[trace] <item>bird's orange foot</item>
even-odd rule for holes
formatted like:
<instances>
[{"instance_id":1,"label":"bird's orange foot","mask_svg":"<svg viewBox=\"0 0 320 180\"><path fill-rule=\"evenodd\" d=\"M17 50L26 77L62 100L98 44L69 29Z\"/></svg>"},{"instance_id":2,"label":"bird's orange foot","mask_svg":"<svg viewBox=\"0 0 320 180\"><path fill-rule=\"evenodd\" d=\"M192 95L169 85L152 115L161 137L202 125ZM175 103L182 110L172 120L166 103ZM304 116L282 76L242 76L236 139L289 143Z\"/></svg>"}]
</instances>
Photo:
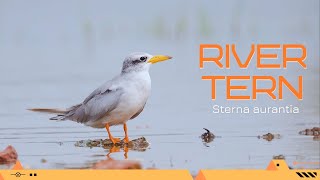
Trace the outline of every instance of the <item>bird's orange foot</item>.
<instances>
[{"instance_id":1,"label":"bird's orange foot","mask_svg":"<svg viewBox=\"0 0 320 180\"><path fill-rule=\"evenodd\" d=\"M130 138L126 137L122 140L127 144L129 143L129 139Z\"/></svg>"},{"instance_id":2,"label":"bird's orange foot","mask_svg":"<svg viewBox=\"0 0 320 180\"><path fill-rule=\"evenodd\" d=\"M113 137L109 139L111 140L113 144L115 144L121 141L120 138L116 138Z\"/></svg>"}]
</instances>

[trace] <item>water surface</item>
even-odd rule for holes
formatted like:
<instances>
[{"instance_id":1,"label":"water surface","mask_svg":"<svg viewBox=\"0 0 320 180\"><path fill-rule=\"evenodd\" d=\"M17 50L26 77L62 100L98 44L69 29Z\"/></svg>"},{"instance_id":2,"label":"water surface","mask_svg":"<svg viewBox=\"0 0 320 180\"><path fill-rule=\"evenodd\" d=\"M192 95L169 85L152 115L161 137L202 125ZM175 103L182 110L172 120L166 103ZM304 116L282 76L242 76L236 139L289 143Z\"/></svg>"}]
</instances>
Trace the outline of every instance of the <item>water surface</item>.
<instances>
[{"instance_id":1,"label":"water surface","mask_svg":"<svg viewBox=\"0 0 320 180\"><path fill-rule=\"evenodd\" d=\"M298 168L319 168L319 165L303 165L293 166L293 162L320 162L320 141L313 141L312 137L300 136L298 131L319 125L319 1L300 1L266 2L246 1L210 2L160 1L156 2L142 1L143 5L135 2L128 2L128 7L117 1L89 3L89 1L48 2L36 1L0 1L0 131L0 149L4 149L8 144L14 145L19 154L19 158L25 167L45 169L78 168L87 168L93 163L105 159L108 151L101 148L74 147L76 141L90 139L106 138L107 134L104 129L95 129L71 122L60 122L48 121L49 115L28 112L26 108L39 107L52 107L63 108L79 103L98 86L120 72L123 58L128 54L135 51L144 51L153 54L167 54L173 56L174 60L154 65L150 71L152 82L152 94L143 113L136 119L128 123L130 138L146 137L151 146L144 152L129 151L129 159L141 160L144 167L154 167L164 169L189 169L195 175L200 168L230 169L265 168L274 155L285 154L288 165ZM198 47L200 43L237 44L241 57L245 57L252 43L304 43L308 49L307 71L293 65L287 71L265 70L256 70L253 63L248 70L240 70L235 67L228 71L218 69L213 65L207 65L203 71L198 68ZM299 102L288 92L285 101L272 101L266 96L257 101L225 101L225 86L223 82L217 84L218 100L211 101L210 82L201 80L201 75L229 75L285 75L292 83L296 83L297 75L304 75L304 100ZM212 114L212 107L216 104L226 106L278 106L291 105L298 106L302 113L298 114ZM220 137L205 146L199 137L206 127ZM269 132L281 134L282 138L269 142L256 137ZM112 127L113 135L123 137L122 127ZM123 152L110 154L113 159L124 159ZM47 163L41 163L44 158Z\"/></svg>"}]
</instances>

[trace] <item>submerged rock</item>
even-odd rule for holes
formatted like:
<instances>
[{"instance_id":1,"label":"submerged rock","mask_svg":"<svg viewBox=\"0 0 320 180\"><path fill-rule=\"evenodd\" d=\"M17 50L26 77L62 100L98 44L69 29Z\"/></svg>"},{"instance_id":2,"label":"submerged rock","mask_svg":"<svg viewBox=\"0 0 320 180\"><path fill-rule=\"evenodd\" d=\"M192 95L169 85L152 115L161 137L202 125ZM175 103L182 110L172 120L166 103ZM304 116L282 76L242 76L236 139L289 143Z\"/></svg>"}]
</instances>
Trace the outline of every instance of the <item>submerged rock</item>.
<instances>
[{"instance_id":1,"label":"submerged rock","mask_svg":"<svg viewBox=\"0 0 320 180\"><path fill-rule=\"evenodd\" d=\"M201 138L203 142L207 143L212 142L215 137L215 135L211 132L209 132L211 131L205 128L203 128L206 132L201 135Z\"/></svg>"},{"instance_id":2,"label":"submerged rock","mask_svg":"<svg viewBox=\"0 0 320 180\"><path fill-rule=\"evenodd\" d=\"M128 143L126 143L122 140L119 142L115 144L114 145L110 139L105 139L87 140L82 140L75 143L75 146L80 147L91 147L89 148L97 147L101 147L105 149L110 149L114 147L117 147L122 148L126 147L132 150L140 151L144 151L148 148L149 144L146 139L145 137L140 137L140 138L132 140Z\"/></svg>"},{"instance_id":3,"label":"submerged rock","mask_svg":"<svg viewBox=\"0 0 320 180\"><path fill-rule=\"evenodd\" d=\"M118 160L108 159L99 162L93 165L92 169L142 169L142 164L141 166L140 162L131 160Z\"/></svg>"},{"instance_id":4,"label":"submerged rock","mask_svg":"<svg viewBox=\"0 0 320 180\"><path fill-rule=\"evenodd\" d=\"M306 129L302 131L299 132L300 135L315 136L319 136L320 134L320 127L314 127L311 129Z\"/></svg>"},{"instance_id":5,"label":"submerged rock","mask_svg":"<svg viewBox=\"0 0 320 180\"><path fill-rule=\"evenodd\" d=\"M280 139L280 134L276 134L268 133L267 134L260 136L257 137L260 139L264 139L268 141L272 141L274 139Z\"/></svg>"},{"instance_id":6,"label":"submerged rock","mask_svg":"<svg viewBox=\"0 0 320 180\"><path fill-rule=\"evenodd\" d=\"M0 164L12 164L16 163L17 159L18 159L18 155L15 149L10 145L3 151L0 151Z\"/></svg>"},{"instance_id":7,"label":"submerged rock","mask_svg":"<svg viewBox=\"0 0 320 180\"><path fill-rule=\"evenodd\" d=\"M313 140L318 141L320 141L320 135L316 135L318 136L314 136L313 139Z\"/></svg>"},{"instance_id":8,"label":"submerged rock","mask_svg":"<svg viewBox=\"0 0 320 180\"><path fill-rule=\"evenodd\" d=\"M273 155L273 159L285 159L285 156L281 154L280 155L274 156Z\"/></svg>"}]
</instances>

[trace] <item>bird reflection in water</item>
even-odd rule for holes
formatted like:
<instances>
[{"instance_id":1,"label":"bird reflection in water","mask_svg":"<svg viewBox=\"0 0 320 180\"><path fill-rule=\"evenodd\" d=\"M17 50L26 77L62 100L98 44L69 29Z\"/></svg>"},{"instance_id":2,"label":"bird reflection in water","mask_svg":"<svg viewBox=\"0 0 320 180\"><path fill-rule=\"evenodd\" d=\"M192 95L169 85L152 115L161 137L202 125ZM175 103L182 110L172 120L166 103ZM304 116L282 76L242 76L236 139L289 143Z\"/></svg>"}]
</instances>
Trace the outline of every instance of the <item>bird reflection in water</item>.
<instances>
[{"instance_id":1,"label":"bird reflection in water","mask_svg":"<svg viewBox=\"0 0 320 180\"><path fill-rule=\"evenodd\" d=\"M114 145L109 149L109 153L106 155L108 159L113 159L109 156L113 153L121 152L121 147L119 146ZM128 155L129 149L126 144L125 146L124 144L123 150L124 154L124 158L127 159L128 159Z\"/></svg>"}]
</instances>

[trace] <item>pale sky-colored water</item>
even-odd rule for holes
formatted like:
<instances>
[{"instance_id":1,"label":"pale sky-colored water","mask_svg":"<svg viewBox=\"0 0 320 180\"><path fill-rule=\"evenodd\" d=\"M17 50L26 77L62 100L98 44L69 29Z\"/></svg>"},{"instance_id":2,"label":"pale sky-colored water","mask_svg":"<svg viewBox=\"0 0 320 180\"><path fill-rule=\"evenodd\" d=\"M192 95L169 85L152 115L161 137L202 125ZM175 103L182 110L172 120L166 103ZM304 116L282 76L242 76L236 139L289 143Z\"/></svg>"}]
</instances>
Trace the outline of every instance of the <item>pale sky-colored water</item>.
<instances>
[{"instance_id":1,"label":"pale sky-colored water","mask_svg":"<svg viewBox=\"0 0 320 180\"><path fill-rule=\"evenodd\" d=\"M128 54L135 51L143 51L153 54L167 54L173 56L174 60L154 65L150 71L152 82L152 94L143 113L136 119L129 122L129 133L133 138L145 136L152 145L144 152L129 152L129 159L140 159L145 167L190 169L194 174L201 168L265 168L274 155L285 154L289 166L294 161L320 161L319 150L319 142L297 134L301 130L319 125L319 1L270 1L266 2L250 1L229 1L225 2L203 1L192 2L178 1L163 1L151 2L146 0L137 2L97 1L56 1L52 2L36 1L21 2L0 0L0 7L0 100L0 150L11 143L20 154L19 158L26 165L32 168L77 168L104 159L108 151L98 148L77 148L73 146L77 140L103 138L107 135L104 130L94 129L70 122L51 122L48 115L32 113L24 109L32 107L66 107L80 102L99 85L120 72L123 58ZM304 70L296 66L292 66L286 70L257 70L252 66L246 70L232 69L227 71L218 69L212 65L205 66L204 71L198 68L198 48L200 43L236 44L241 58L246 56L252 43L299 43L307 46L308 56L306 61L308 69ZM225 101L225 83L217 83L218 98L215 102L210 99L211 91L209 82L200 80L202 75L262 75L269 74L275 76L283 75L295 84L298 75L304 75L304 100L299 101L289 94L284 101L272 101L266 96L257 101ZM212 114L212 108L215 104L227 106L275 106L292 105L300 107L303 113L295 114L258 115L254 114ZM199 138L203 127L210 129L217 135L221 136L205 147ZM271 142L260 140L255 137L269 132L282 134L282 138ZM115 135L122 136L122 128L116 126L113 130ZM123 159L123 152L111 154L116 159ZM48 160L45 164L40 163L41 158Z\"/></svg>"}]
</instances>

